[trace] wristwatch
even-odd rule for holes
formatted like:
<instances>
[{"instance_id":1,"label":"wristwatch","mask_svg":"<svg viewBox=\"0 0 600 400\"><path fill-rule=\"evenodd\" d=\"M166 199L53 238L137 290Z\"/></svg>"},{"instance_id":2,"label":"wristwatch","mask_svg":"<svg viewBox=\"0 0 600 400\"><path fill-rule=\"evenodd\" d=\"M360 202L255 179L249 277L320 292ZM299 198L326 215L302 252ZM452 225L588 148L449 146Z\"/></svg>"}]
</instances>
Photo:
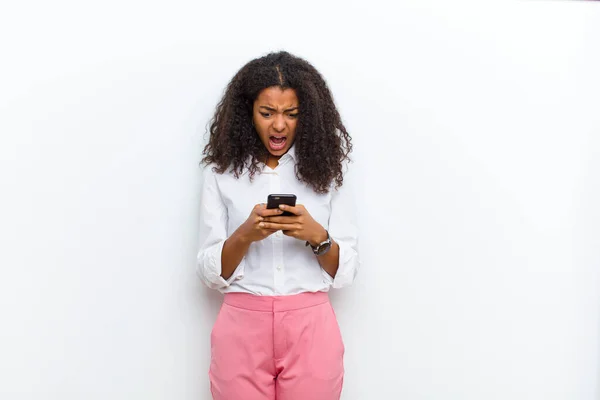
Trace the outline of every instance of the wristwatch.
<instances>
[{"instance_id":1,"label":"wristwatch","mask_svg":"<svg viewBox=\"0 0 600 400\"><path fill-rule=\"evenodd\" d=\"M307 241L305 246L309 246L313 249L312 250L315 255L320 256L326 254L330 249L332 244L332 240L331 239L328 231L326 230L327 235L327 239L316 246L313 246Z\"/></svg>"}]
</instances>

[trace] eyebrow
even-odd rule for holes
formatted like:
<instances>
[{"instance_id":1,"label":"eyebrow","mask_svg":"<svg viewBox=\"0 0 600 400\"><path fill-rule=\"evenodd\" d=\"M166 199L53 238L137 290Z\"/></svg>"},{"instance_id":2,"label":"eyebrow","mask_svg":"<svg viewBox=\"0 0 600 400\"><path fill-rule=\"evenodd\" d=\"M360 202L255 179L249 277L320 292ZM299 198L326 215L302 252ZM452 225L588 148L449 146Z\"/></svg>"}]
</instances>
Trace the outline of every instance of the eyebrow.
<instances>
[{"instance_id":1,"label":"eyebrow","mask_svg":"<svg viewBox=\"0 0 600 400\"><path fill-rule=\"evenodd\" d=\"M269 111L278 111L274 108L269 106L266 106L262 105L264 106L259 106L259 108L263 108ZM298 108L300 107L296 106L284 110L284 112L286 112L298 110Z\"/></svg>"}]
</instances>

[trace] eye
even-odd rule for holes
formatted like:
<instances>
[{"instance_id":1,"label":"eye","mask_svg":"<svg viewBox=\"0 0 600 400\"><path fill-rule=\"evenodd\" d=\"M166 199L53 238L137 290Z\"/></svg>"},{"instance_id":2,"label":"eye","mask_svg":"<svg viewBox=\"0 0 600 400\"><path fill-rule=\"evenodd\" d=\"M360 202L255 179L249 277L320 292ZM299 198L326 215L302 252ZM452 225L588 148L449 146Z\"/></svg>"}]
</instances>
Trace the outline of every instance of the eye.
<instances>
[{"instance_id":1,"label":"eye","mask_svg":"<svg viewBox=\"0 0 600 400\"><path fill-rule=\"evenodd\" d=\"M260 112L260 114L265 118L269 118L267 117L271 116L271 114L266 112Z\"/></svg>"},{"instance_id":2,"label":"eye","mask_svg":"<svg viewBox=\"0 0 600 400\"><path fill-rule=\"evenodd\" d=\"M289 114L287 115L291 118L297 118L299 113L294 113L296 114Z\"/></svg>"}]
</instances>

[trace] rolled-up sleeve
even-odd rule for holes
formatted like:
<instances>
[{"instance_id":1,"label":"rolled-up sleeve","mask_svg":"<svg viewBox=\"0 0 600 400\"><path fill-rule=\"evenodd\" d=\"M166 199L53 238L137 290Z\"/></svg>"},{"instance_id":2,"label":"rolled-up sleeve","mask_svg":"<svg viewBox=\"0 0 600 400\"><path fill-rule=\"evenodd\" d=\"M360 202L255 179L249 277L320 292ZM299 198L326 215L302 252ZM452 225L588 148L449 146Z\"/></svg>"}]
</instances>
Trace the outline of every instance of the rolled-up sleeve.
<instances>
[{"instance_id":1,"label":"rolled-up sleeve","mask_svg":"<svg viewBox=\"0 0 600 400\"><path fill-rule=\"evenodd\" d=\"M356 209L354 201L354 196L349 185L345 182L339 189L332 189L331 206L329 221L329 230L330 237L339 245L339 262L338 269L333 279L325 270L322 270L325 280L330 283L333 288L340 288L352 284L356 276L361 263L358 251L358 228L356 222Z\"/></svg>"},{"instance_id":2,"label":"rolled-up sleeve","mask_svg":"<svg viewBox=\"0 0 600 400\"><path fill-rule=\"evenodd\" d=\"M226 280L221 276L222 268L221 260L223 247L228 236L227 232L228 216L227 209L222 199L217 182L215 172L212 171L212 166L206 166L203 171L203 180L200 203L199 244L199 250L197 256L197 264L196 271L200 278L209 288L221 290L227 288L234 280L243 278L244 268L244 258L238 266L230 278Z\"/></svg>"}]
</instances>

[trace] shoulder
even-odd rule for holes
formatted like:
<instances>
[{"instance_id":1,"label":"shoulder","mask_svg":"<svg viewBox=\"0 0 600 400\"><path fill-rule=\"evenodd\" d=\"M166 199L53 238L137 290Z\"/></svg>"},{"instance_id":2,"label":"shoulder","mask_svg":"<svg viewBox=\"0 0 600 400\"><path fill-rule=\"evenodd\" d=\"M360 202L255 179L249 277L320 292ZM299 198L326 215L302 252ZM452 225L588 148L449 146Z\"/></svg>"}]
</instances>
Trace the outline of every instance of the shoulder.
<instances>
[{"instance_id":1,"label":"shoulder","mask_svg":"<svg viewBox=\"0 0 600 400\"><path fill-rule=\"evenodd\" d=\"M331 185L331 189L332 193L343 194L344 196L353 195L356 189L357 185L357 175L355 166L353 161L348 160L344 160L342 164L342 175L343 181L341 186L336 188L337 184L334 179Z\"/></svg>"},{"instance_id":2,"label":"shoulder","mask_svg":"<svg viewBox=\"0 0 600 400\"><path fill-rule=\"evenodd\" d=\"M210 180L214 180L216 176L215 167L217 166L214 164L204 164L204 162L201 166L201 170L202 180L205 181Z\"/></svg>"},{"instance_id":3,"label":"shoulder","mask_svg":"<svg viewBox=\"0 0 600 400\"><path fill-rule=\"evenodd\" d=\"M226 179L230 173L226 171L223 173L219 173L218 168L216 164L204 164L201 166L202 170L201 174L202 184L209 185L220 186L219 183Z\"/></svg>"},{"instance_id":4,"label":"shoulder","mask_svg":"<svg viewBox=\"0 0 600 400\"><path fill-rule=\"evenodd\" d=\"M202 171L201 173L202 177L202 181L206 183L212 183L216 185L227 184L230 182L236 182L240 180L238 179L230 168L221 173L218 166L213 163L207 165L205 164L201 165ZM243 173L240 178L247 174Z\"/></svg>"}]
</instances>

